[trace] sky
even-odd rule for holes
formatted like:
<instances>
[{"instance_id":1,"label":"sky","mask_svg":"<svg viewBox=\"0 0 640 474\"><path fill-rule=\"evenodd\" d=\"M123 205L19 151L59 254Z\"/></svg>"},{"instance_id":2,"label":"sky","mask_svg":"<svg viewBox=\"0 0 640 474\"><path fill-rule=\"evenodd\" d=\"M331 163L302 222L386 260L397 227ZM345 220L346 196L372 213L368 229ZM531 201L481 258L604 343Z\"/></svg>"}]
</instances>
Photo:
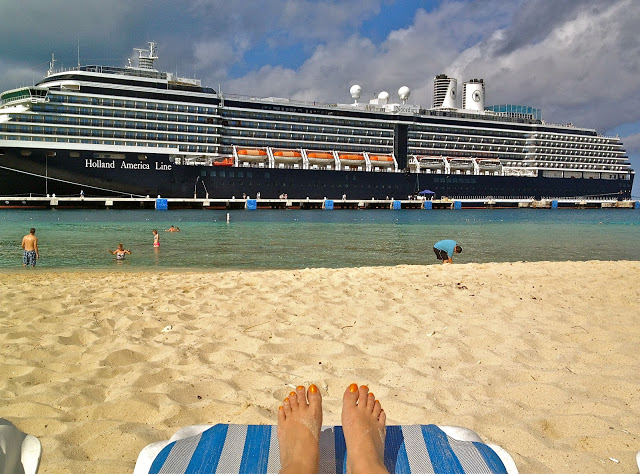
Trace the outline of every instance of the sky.
<instances>
[{"instance_id":1,"label":"sky","mask_svg":"<svg viewBox=\"0 0 640 474\"><path fill-rule=\"evenodd\" d=\"M570 123L622 138L634 168L640 170L640 0L244 0L48 0L44 8L42 0L0 0L0 91L38 82L45 75L53 52L59 68L90 64L121 66L135 56L133 48L146 48L148 40L157 42L157 69L200 79L202 83L228 93L340 103L350 103L349 86L359 84L363 89L362 100L372 98L385 89L397 100L397 89L406 85L412 90L408 103L431 107L434 76L443 73L458 79L458 85L471 78L485 79L486 105L510 103L542 108L543 119L551 123ZM635 181L633 196L640 196L640 178Z\"/></svg>"}]
</instances>

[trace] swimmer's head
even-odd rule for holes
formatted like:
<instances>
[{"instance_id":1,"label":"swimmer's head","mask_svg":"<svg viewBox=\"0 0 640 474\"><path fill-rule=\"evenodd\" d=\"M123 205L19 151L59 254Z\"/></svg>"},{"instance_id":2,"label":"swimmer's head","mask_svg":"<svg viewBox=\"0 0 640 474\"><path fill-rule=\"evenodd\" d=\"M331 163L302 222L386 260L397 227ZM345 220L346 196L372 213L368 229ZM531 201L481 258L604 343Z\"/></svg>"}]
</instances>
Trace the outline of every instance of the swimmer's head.
<instances>
[{"instance_id":1,"label":"swimmer's head","mask_svg":"<svg viewBox=\"0 0 640 474\"><path fill-rule=\"evenodd\" d=\"M157 230L155 229L153 229L152 232L153 234L157 234Z\"/></svg>"},{"instance_id":2,"label":"swimmer's head","mask_svg":"<svg viewBox=\"0 0 640 474\"><path fill-rule=\"evenodd\" d=\"M454 251L456 253L461 253L462 251L462 247L460 245L456 245Z\"/></svg>"},{"instance_id":3,"label":"swimmer's head","mask_svg":"<svg viewBox=\"0 0 640 474\"><path fill-rule=\"evenodd\" d=\"M119 243L118 246L118 248L122 250L123 248L123 243Z\"/></svg>"},{"instance_id":4,"label":"swimmer's head","mask_svg":"<svg viewBox=\"0 0 640 474\"><path fill-rule=\"evenodd\" d=\"M31 228L30 230L30 234L35 234L36 230L35 228Z\"/></svg>"}]
</instances>

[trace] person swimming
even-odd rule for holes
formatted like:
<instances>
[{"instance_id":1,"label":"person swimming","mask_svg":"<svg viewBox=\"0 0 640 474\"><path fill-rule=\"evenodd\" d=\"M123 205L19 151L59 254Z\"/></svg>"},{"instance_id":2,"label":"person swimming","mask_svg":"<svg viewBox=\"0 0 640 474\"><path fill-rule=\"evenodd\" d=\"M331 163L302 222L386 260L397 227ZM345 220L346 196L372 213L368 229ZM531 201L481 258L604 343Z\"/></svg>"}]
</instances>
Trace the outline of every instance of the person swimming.
<instances>
[{"instance_id":1,"label":"person swimming","mask_svg":"<svg viewBox=\"0 0 640 474\"><path fill-rule=\"evenodd\" d=\"M277 433L280 449L281 473L299 473L306 472L317 473L319 469L319 438L322 425L322 397L317 387L312 383L306 391L304 386L299 386L286 397L278 412L278 428ZM356 473L389 473L384 464L384 447L386 432L386 415L379 402L366 386L353 383L343 393L342 425L347 451L347 472Z\"/></svg>"},{"instance_id":2,"label":"person swimming","mask_svg":"<svg viewBox=\"0 0 640 474\"><path fill-rule=\"evenodd\" d=\"M112 255L116 255L116 260L123 260L125 259L125 255L130 254L131 254L131 251L123 248L123 244L119 242L117 249L113 251L107 249Z\"/></svg>"}]
</instances>

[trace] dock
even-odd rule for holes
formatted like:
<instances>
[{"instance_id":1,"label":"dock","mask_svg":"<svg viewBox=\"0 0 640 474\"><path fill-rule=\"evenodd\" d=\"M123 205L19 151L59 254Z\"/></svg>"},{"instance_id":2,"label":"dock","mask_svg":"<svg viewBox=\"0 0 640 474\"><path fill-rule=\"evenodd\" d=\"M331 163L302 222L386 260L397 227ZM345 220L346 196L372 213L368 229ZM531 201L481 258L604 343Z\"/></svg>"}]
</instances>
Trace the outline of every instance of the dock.
<instances>
[{"instance_id":1,"label":"dock","mask_svg":"<svg viewBox=\"0 0 640 474\"><path fill-rule=\"evenodd\" d=\"M113 197L53 196L0 196L0 209L25 208L52 209L155 209L159 210L176 209L256 210L261 209L318 209L323 210L360 209L418 209L429 210L452 209L495 209L514 208L553 209L561 208L584 209L614 208L627 209L640 209L640 200L630 200L573 198L525 199L505 199L488 197L480 198L450 198L433 200L413 199L398 200L394 199L312 199L308 198L298 199L284 198L262 199L240 198L191 198Z\"/></svg>"}]
</instances>

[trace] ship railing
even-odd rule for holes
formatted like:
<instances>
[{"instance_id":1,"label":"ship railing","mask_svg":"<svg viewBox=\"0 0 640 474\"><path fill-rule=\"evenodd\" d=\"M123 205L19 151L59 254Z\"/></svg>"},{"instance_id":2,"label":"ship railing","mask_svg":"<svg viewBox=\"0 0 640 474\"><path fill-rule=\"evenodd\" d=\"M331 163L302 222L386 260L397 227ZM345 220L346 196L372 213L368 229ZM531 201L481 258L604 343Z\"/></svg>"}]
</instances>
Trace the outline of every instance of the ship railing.
<instances>
[{"instance_id":1,"label":"ship railing","mask_svg":"<svg viewBox=\"0 0 640 474\"><path fill-rule=\"evenodd\" d=\"M285 105L294 105L327 108L343 110L353 110L354 108L364 110L378 112L385 112L386 108L368 104L345 104L329 103L318 101L308 101L276 97L260 97L225 93L219 95L223 100L228 99L246 100Z\"/></svg>"}]
</instances>

